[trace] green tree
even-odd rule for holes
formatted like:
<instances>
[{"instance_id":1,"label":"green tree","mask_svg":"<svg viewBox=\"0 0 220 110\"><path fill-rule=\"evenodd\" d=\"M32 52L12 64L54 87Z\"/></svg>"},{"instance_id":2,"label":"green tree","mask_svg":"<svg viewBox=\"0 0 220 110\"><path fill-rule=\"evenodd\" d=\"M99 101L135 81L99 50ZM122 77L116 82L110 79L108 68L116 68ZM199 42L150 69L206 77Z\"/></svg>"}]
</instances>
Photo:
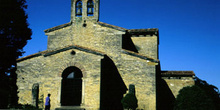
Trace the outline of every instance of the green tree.
<instances>
[{"instance_id":1,"label":"green tree","mask_svg":"<svg viewBox=\"0 0 220 110\"><path fill-rule=\"evenodd\" d=\"M176 101L174 108L174 110L215 110L215 108L213 102L210 97L206 94L204 90L199 87L195 85L191 87L185 87L179 91L179 95L177 96Z\"/></svg>"},{"instance_id":2,"label":"green tree","mask_svg":"<svg viewBox=\"0 0 220 110\"><path fill-rule=\"evenodd\" d=\"M213 85L208 84L206 81L202 80L197 77L195 79L195 85L196 85L201 88L201 89L205 91L205 92L208 96L209 97L211 98L214 104L216 110L220 110L220 94L218 88Z\"/></svg>"},{"instance_id":3,"label":"green tree","mask_svg":"<svg viewBox=\"0 0 220 110\"><path fill-rule=\"evenodd\" d=\"M0 108L4 108L8 106L9 102L11 106L17 105L16 104L18 99L17 94L17 89L16 82L17 76L15 72L16 68L16 59L24 53L23 48L27 43L28 42L26 41L31 39L32 32L30 28L28 26L27 19L27 15L25 12L26 7L27 9L27 5L25 5L26 1L27 0L0 0L0 89L1 87L0 95L4 97L4 98L0 97Z\"/></svg>"},{"instance_id":4,"label":"green tree","mask_svg":"<svg viewBox=\"0 0 220 110\"><path fill-rule=\"evenodd\" d=\"M181 90L180 90L179 94L176 99L175 107L175 110L185 110L183 109L192 110L220 110L220 94L218 88L214 86L209 84L205 81L200 79L197 77L195 79L195 85L191 87L186 87Z\"/></svg>"}]
</instances>

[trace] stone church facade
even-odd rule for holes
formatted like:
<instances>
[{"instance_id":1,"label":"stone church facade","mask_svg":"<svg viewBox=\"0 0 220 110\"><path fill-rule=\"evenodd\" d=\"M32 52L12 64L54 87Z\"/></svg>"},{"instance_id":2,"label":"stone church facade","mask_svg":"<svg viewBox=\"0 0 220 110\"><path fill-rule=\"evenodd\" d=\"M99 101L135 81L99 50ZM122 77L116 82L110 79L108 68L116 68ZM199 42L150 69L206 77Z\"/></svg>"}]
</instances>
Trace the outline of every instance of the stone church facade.
<instances>
[{"instance_id":1,"label":"stone church facade","mask_svg":"<svg viewBox=\"0 0 220 110\"><path fill-rule=\"evenodd\" d=\"M117 110L122 109L121 100L126 93L128 93L129 85L134 85L135 89L135 94L138 101L138 109L143 110L158 110L163 107L170 105L177 95L179 90L185 86L189 86L194 84L193 78L194 74L192 71L161 71L158 56L158 52L159 38L158 29L154 28L146 29L127 29L105 23L99 21L99 0L71 0L71 22L45 30L45 33L48 37L48 41L47 50L18 59L17 60L17 73L18 77L17 82L18 89L19 103L24 104L30 104L43 108L45 99L49 92L51 95L51 109L61 109L67 107L79 108L89 110ZM171 102L166 102L168 98Z\"/></svg>"}]
</instances>

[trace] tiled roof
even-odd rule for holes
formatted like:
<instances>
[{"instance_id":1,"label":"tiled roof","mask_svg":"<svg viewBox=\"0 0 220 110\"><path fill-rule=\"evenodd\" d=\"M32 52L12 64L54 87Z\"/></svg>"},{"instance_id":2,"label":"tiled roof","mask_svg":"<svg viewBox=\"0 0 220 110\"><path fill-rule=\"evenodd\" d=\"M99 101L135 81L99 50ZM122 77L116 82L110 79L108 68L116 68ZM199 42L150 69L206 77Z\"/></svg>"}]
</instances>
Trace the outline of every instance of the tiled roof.
<instances>
[{"instance_id":1,"label":"tiled roof","mask_svg":"<svg viewBox=\"0 0 220 110\"><path fill-rule=\"evenodd\" d=\"M156 28L150 28L146 29L129 29L128 32L157 32L159 30Z\"/></svg>"},{"instance_id":2,"label":"tiled roof","mask_svg":"<svg viewBox=\"0 0 220 110\"><path fill-rule=\"evenodd\" d=\"M40 56L45 52L47 51L48 50L40 52L30 55L20 58L19 58L15 61L19 62L29 59Z\"/></svg>"},{"instance_id":3,"label":"tiled roof","mask_svg":"<svg viewBox=\"0 0 220 110\"><path fill-rule=\"evenodd\" d=\"M192 71L161 71L161 75L164 76L178 76L176 75L181 76L195 76L195 73Z\"/></svg>"},{"instance_id":4,"label":"tiled roof","mask_svg":"<svg viewBox=\"0 0 220 110\"><path fill-rule=\"evenodd\" d=\"M71 23L73 22L71 22L57 26L44 30L45 33L51 32L55 30L56 30L67 27L73 24Z\"/></svg>"},{"instance_id":5,"label":"tiled roof","mask_svg":"<svg viewBox=\"0 0 220 110\"><path fill-rule=\"evenodd\" d=\"M148 60L152 62L158 63L160 61L157 59L155 59L145 55L131 51L123 49L122 52L123 53L137 57L141 58L142 59Z\"/></svg>"},{"instance_id":6,"label":"tiled roof","mask_svg":"<svg viewBox=\"0 0 220 110\"><path fill-rule=\"evenodd\" d=\"M126 31L131 34L136 34L149 33L158 34L158 29L156 28L140 29L128 29L113 25L102 22L99 21L98 24L102 26L107 27L118 30L122 31Z\"/></svg>"},{"instance_id":7,"label":"tiled roof","mask_svg":"<svg viewBox=\"0 0 220 110\"><path fill-rule=\"evenodd\" d=\"M132 29L128 30L128 33L134 35L157 35L158 37L159 32L158 34L158 29L156 28L150 28L148 29Z\"/></svg>"},{"instance_id":8,"label":"tiled roof","mask_svg":"<svg viewBox=\"0 0 220 110\"><path fill-rule=\"evenodd\" d=\"M127 29L117 26L109 24L102 22L99 21L98 24L102 26L107 27L121 31L124 31L124 33Z\"/></svg>"},{"instance_id":9,"label":"tiled roof","mask_svg":"<svg viewBox=\"0 0 220 110\"><path fill-rule=\"evenodd\" d=\"M152 34L156 34L157 35L158 33L158 29L156 28L142 29L127 29L117 26L113 25L98 21L97 24L100 24L98 25L114 29L125 32L128 32L130 34L150 34L148 33ZM72 22L68 22L70 23L67 23L57 26L44 30L45 33L51 32L59 29L67 27L72 25Z\"/></svg>"},{"instance_id":10,"label":"tiled roof","mask_svg":"<svg viewBox=\"0 0 220 110\"><path fill-rule=\"evenodd\" d=\"M102 56L106 55L104 54L106 53L95 50L84 47L77 45L70 45L68 46L54 50L48 50L44 51L34 54L24 57L17 59L17 62L19 62L29 59L40 56L44 56L45 57L56 54L57 53L58 53L72 49L76 49L82 51L83 51L94 54Z\"/></svg>"},{"instance_id":11,"label":"tiled roof","mask_svg":"<svg viewBox=\"0 0 220 110\"><path fill-rule=\"evenodd\" d=\"M17 59L17 62L19 62L29 59L40 56L44 56L45 57L56 54L57 53L58 53L72 49L76 49L82 51L83 51L94 54L102 56L106 55L104 54L106 53L96 50L81 46L77 45L70 45L68 46L54 50L48 50L37 53L24 57ZM156 59L143 55L142 54L127 50L123 49L122 48L122 53L130 55L141 58L142 59L149 60L149 61L158 63L159 61L160 60Z\"/></svg>"}]
</instances>

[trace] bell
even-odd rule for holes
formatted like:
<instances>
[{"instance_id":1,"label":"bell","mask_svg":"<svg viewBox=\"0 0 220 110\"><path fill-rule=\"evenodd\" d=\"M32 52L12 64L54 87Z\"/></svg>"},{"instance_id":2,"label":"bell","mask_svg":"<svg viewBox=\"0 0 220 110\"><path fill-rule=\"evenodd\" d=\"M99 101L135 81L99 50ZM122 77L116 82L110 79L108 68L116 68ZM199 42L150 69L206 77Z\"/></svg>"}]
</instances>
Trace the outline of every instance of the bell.
<instances>
[{"instance_id":1,"label":"bell","mask_svg":"<svg viewBox=\"0 0 220 110\"><path fill-rule=\"evenodd\" d=\"M77 10L77 15L82 15L82 11L79 7Z\"/></svg>"},{"instance_id":2,"label":"bell","mask_svg":"<svg viewBox=\"0 0 220 110\"><path fill-rule=\"evenodd\" d=\"M87 5L88 8L93 8L94 6L93 2L91 1L89 1Z\"/></svg>"},{"instance_id":3,"label":"bell","mask_svg":"<svg viewBox=\"0 0 220 110\"><path fill-rule=\"evenodd\" d=\"M88 6L91 7L93 7L93 3L92 2L88 2Z\"/></svg>"},{"instance_id":4,"label":"bell","mask_svg":"<svg viewBox=\"0 0 220 110\"><path fill-rule=\"evenodd\" d=\"M80 2L77 3L77 8L82 8L82 3Z\"/></svg>"},{"instance_id":5,"label":"bell","mask_svg":"<svg viewBox=\"0 0 220 110\"><path fill-rule=\"evenodd\" d=\"M92 8L88 8L88 14L93 14L93 12Z\"/></svg>"}]
</instances>

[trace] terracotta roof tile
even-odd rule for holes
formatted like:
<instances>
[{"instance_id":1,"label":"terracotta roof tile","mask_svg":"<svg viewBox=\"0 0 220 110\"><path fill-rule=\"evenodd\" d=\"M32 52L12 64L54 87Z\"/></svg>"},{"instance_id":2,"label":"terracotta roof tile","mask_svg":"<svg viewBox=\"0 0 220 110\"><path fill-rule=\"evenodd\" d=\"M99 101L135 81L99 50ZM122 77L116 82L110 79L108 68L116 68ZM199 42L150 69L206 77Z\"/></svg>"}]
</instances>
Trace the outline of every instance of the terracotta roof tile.
<instances>
[{"instance_id":1,"label":"terracotta roof tile","mask_svg":"<svg viewBox=\"0 0 220 110\"><path fill-rule=\"evenodd\" d=\"M159 32L158 34L158 29L156 28L150 28L148 29L132 29L128 30L128 33L132 35L157 35L158 37Z\"/></svg>"},{"instance_id":2,"label":"terracotta roof tile","mask_svg":"<svg viewBox=\"0 0 220 110\"><path fill-rule=\"evenodd\" d=\"M19 62L24 61L24 60L36 57L40 56L44 53L48 51L47 50L45 51L40 52L30 55L20 58L19 58L15 61Z\"/></svg>"},{"instance_id":3,"label":"terracotta roof tile","mask_svg":"<svg viewBox=\"0 0 220 110\"><path fill-rule=\"evenodd\" d=\"M164 76L171 76L175 75L173 76L179 75L186 76L184 75L189 76L195 76L195 73L192 71L161 71L161 75Z\"/></svg>"},{"instance_id":4,"label":"terracotta roof tile","mask_svg":"<svg viewBox=\"0 0 220 110\"><path fill-rule=\"evenodd\" d=\"M127 29L117 26L109 24L102 22L99 21L98 24L102 26L107 27L118 30L122 31L126 31Z\"/></svg>"},{"instance_id":5,"label":"terracotta roof tile","mask_svg":"<svg viewBox=\"0 0 220 110\"><path fill-rule=\"evenodd\" d=\"M30 55L28 55L28 56L17 59L17 62L19 62L29 59L40 56L44 55L43 56L45 57L56 54L57 53L65 51L72 49L75 49L88 52L88 53L92 53L98 55L104 56L105 54L106 53L96 50L92 49L77 45L67 45L69 46L65 46L65 47L53 50L48 50L37 53Z\"/></svg>"},{"instance_id":6,"label":"terracotta roof tile","mask_svg":"<svg viewBox=\"0 0 220 110\"><path fill-rule=\"evenodd\" d=\"M102 26L107 27L121 31L125 31L124 32L126 31L133 34L136 33L149 33L149 32L153 33L158 32L158 29L156 28L142 29L128 29L117 26L102 22L101 23L100 21L96 23ZM48 29L44 30L45 33L51 32L59 29L67 27L73 24L71 23L73 22L68 22L70 23L67 23L53 27Z\"/></svg>"},{"instance_id":7,"label":"terracotta roof tile","mask_svg":"<svg viewBox=\"0 0 220 110\"><path fill-rule=\"evenodd\" d=\"M126 54L127 54L138 57L142 59L148 60L154 62L158 63L160 61L158 59L152 58L148 56L138 53L131 51L123 49L122 52Z\"/></svg>"},{"instance_id":8,"label":"terracotta roof tile","mask_svg":"<svg viewBox=\"0 0 220 110\"><path fill-rule=\"evenodd\" d=\"M128 32L157 32L159 30L156 28L150 28L146 29L129 29Z\"/></svg>"},{"instance_id":9,"label":"terracotta roof tile","mask_svg":"<svg viewBox=\"0 0 220 110\"><path fill-rule=\"evenodd\" d=\"M67 27L73 24L71 23L73 22L71 22L57 26L44 30L45 33L51 32L59 29Z\"/></svg>"}]
</instances>

